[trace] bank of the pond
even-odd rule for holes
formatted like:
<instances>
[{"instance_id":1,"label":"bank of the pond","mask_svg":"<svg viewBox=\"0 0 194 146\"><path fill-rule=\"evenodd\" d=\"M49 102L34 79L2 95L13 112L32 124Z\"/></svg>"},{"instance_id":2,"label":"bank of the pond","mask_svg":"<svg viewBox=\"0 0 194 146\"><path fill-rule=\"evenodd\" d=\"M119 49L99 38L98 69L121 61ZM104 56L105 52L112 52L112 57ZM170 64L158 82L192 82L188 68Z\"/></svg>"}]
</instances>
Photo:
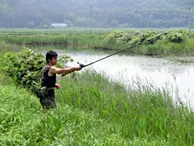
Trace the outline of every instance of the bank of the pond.
<instances>
[{"instance_id":1,"label":"bank of the pond","mask_svg":"<svg viewBox=\"0 0 194 146\"><path fill-rule=\"evenodd\" d=\"M129 45L125 44L111 44L104 42L104 39L107 34L108 33L100 34L91 34L93 35L83 33L79 34L60 33L52 34L47 33L41 34L43 33L35 34L24 34L26 33L18 35L19 34L4 34L0 35L0 40L5 42L8 43L21 45L42 46L54 45L55 46L72 46L72 48L76 48L103 49L121 49L122 47L126 47Z\"/></svg>"},{"instance_id":2,"label":"bank of the pond","mask_svg":"<svg viewBox=\"0 0 194 146\"><path fill-rule=\"evenodd\" d=\"M49 30L33 31L17 30L13 31L5 30L0 32L0 40L8 43L21 45L26 46L26 45L35 46L41 47L51 45L59 46L68 47L74 50L79 48L79 50L86 49L91 49L107 51L107 50L112 51L116 51L127 48L132 44L140 43L141 45L133 48L125 53L130 54L141 55L158 56L183 55L190 55L190 56L194 55L194 37L193 32L189 34L183 30L177 30L165 32L163 31L158 32L158 31L152 32L154 31L134 31L136 30L130 31L105 31L101 32L100 30L95 32L91 34L87 32L71 31ZM141 42L145 42L142 45Z\"/></svg>"}]
</instances>

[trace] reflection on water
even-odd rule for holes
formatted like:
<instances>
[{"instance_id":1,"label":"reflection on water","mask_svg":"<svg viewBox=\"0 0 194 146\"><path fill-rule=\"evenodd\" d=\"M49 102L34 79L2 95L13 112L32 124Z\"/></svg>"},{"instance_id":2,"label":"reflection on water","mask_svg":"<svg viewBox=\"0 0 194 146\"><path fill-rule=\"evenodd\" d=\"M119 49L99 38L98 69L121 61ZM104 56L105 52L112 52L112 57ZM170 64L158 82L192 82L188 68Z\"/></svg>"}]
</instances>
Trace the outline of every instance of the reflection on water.
<instances>
[{"instance_id":1,"label":"reflection on water","mask_svg":"<svg viewBox=\"0 0 194 146\"><path fill-rule=\"evenodd\" d=\"M116 55L99 62L92 65L83 69L94 69L99 72L103 72L107 76L124 84L128 87L130 85L134 82L139 82L143 85L148 85L148 84L152 85L156 88L164 88L170 91L171 94L175 99L180 98L184 102L189 103L191 107L194 107L194 98L193 100L194 92L194 79L192 76L194 73L194 66L191 64L183 64L176 62L171 61L168 59L157 58L143 57L121 56ZM96 55L85 53L66 53L74 59L73 63L69 64L71 67L79 62L85 64L87 64L106 56L104 55Z\"/></svg>"}]
</instances>

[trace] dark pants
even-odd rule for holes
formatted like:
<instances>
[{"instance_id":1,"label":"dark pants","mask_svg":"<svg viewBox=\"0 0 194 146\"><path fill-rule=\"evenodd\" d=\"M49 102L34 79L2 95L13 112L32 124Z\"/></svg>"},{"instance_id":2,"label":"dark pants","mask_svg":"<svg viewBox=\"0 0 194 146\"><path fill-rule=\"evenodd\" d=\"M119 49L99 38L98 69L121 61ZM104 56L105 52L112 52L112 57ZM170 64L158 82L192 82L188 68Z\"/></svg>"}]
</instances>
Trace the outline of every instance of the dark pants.
<instances>
[{"instance_id":1,"label":"dark pants","mask_svg":"<svg viewBox=\"0 0 194 146\"><path fill-rule=\"evenodd\" d=\"M42 95L40 99L40 103L41 103L43 109L47 109L56 108L55 98L54 89L48 90L50 89L44 89L41 93Z\"/></svg>"}]
</instances>

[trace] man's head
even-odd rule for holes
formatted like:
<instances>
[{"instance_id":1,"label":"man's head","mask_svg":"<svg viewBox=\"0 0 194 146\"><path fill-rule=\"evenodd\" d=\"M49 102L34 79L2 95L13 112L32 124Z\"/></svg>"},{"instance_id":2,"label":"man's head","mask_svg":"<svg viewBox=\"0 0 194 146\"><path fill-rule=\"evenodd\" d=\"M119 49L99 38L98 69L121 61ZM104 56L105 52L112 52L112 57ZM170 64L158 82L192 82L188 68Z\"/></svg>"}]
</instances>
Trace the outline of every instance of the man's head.
<instances>
[{"instance_id":1,"label":"man's head","mask_svg":"<svg viewBox=\"0 0 194 146\"><path fill-rule=\"evenodd\" d=\"M57 61L58 54L54 51L51 50L47 52L46 55L46 62L49 63L54 60L55 61Z\"/></svg>"}]
</instances>

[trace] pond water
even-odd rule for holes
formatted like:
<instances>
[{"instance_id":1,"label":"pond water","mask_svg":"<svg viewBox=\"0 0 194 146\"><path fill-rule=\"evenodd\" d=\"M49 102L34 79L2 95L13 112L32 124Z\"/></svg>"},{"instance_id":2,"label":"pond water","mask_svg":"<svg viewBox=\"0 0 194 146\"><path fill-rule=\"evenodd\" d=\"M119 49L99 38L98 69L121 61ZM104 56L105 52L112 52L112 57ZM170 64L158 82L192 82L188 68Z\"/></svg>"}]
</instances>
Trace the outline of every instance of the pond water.
<instances>
[{"instance_id":1,"label":"pond water","mask_svg":"<svg viewBox=\"0 0 194 146\"><path fill-rule=\"evenodd\" d=\"M83 69L83 71L89 69L95 70L100 73L110 78L123 84L128 88L134 88L139 85L144 86L154 87L154 89L161 89L168 90L169 92L175 100L180 100L192 108L194 108L194 77L193 79L194 71L194 63L182 63L179 61L174 61L177 59L167 58L157 58L149 57L135 56L119 55L115 55L111 57L96 63ZM74 62L68 64L68 66L76 66L78 61L83 64L87 64L97 60L104 57L109 54L90 53L76 52L63 52L58 50L59 55L66 54L70 56L74 59ZM184 61L188 59L183 58Z\"/></svg>"}]
</instances>

